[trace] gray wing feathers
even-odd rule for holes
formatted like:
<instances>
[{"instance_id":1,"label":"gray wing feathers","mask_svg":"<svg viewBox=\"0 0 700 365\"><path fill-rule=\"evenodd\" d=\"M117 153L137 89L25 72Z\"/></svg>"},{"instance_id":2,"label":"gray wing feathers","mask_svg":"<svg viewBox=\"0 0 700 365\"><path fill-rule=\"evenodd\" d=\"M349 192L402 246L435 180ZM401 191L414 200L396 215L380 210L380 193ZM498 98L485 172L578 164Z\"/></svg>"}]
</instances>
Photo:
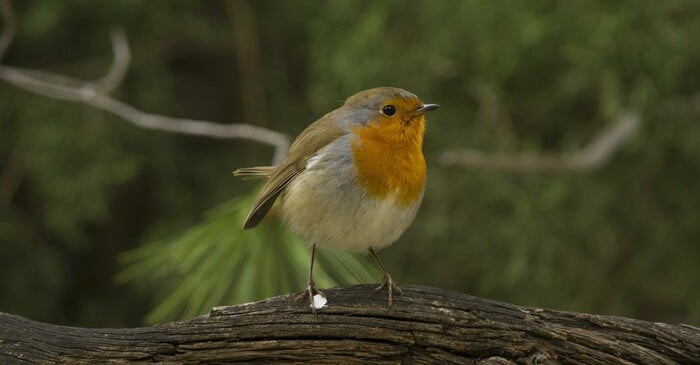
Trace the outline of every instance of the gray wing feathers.
<instances>
[{"instance_id":1,"label":"gray wing feathers","mask_svg":"<svg viewBox=\"0 0 700 365\"><path fill-rule=\"evenodd\" d=\"M290 147L289 156L279 167L260 167L244 168L234 171L234 175L246 177L269 177L261 192L252 207L244 223L244 229L255 227L264 217L272 206L275 200L289 183L300 173L306 169L307 160L317 151L348 132L333 121L331 112L310 125L301 133Z\"/></svg>"},{"instance_id":2,"label":"gray wing feathers","mask_svg":"<svg viewBox=\"0 0 700 365\"><path fill-rule=\"evenodd\" d=\"M265 185L253 205L244 223L244 229L253 228L262 220L274 203L275 200L291 180L299 174L303 169L296 168L296 166L281 166L271 177Z\"/></svg>"}]
</instances>

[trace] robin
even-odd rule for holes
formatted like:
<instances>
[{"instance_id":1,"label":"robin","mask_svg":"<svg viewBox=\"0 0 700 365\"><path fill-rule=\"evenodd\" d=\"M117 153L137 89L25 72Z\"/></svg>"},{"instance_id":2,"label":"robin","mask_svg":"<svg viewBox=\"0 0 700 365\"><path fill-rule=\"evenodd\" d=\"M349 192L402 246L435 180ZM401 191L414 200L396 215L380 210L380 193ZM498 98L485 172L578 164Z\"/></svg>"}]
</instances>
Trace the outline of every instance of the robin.
<instances>
[{"instance_id":1,"label":"robin","mask_svg":"<svg viewBox=\"0 0 700 365\"><path fill-rule=\"evenodd\" d=\"M426 177L426 165L422 150L426 113L439 108L438 104L425 104L414 94L402 89L390 87L380 87L359 92L346 100L344 104L309 125L296 139L291 146L287 158L278 166L251 167L234 170L235 176L256 176L268 178L252 207L244 223L244 229L254 228L262 219L280 196L280 211L283 219L293 232L308 242L311 247L311 262L306 290L298 296L297 300L308 296L312 310L316 314L313 298L316 293L312 276L316 245L338 250L358 252L368 250L384 274L382 282L375 290L388 289L388 307L392 305L392 292L401 293L375 252L388 246L397 240L413 221L423 197Z\"/></svg>"}]
</instances>

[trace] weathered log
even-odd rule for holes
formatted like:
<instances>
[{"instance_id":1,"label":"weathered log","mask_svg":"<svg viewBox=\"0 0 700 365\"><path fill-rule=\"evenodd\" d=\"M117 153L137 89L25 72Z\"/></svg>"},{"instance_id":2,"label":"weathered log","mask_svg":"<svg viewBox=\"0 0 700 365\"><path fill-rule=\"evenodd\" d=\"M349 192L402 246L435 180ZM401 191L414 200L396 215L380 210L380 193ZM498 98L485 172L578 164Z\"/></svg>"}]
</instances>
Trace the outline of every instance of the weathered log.
<instances>
[{"instance_id":1,"label":"weathered log","mask_svg":"<svg viewBox=\"0 0 700 365\"><path fill-rule=\"evenodd\" d=\"M386 292L374 292L371 286L360 285L326 290L328 304L315 317L303 302L294 302L291 295L279 296L255 303L215 308L208 314L189 320L138 328L116 329L95 329L60 326L36 322L14 315L0 313L0 364L67 363L73 364L124 363L198 364L248 362L262 363L373 364L397 363L480 364L535 364L558 363L603 364L700 364L700 329L686 325L670 325L620 317L575 313L524 307L482 299L459 293L428 287L404 286L402 294L396 296L392 309L386 309Z\"/></svg>"}]
</instances>

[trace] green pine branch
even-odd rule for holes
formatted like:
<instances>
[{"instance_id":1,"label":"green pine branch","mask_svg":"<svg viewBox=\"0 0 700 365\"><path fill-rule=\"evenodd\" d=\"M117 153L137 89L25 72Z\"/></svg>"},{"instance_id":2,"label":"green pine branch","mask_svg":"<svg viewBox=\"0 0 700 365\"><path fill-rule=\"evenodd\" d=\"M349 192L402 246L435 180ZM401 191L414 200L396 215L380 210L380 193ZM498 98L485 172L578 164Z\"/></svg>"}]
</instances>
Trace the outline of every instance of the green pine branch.
<instances>
[{"instance_id":1,"label":"green pine branch","mask_svg":"<svg viewBox=\"0 0 700 365\"><path fill-rule=\"evenodd\" d=\"M171 238L148 244L122 254L121 258L124 268L117 277L119 283L136 283L155 293L158 303L146 317L146 322L155 323L191 317L205 313L214 306L249 302L288 292L300 291L305 287L310 259L310 249L304 242L290 235L280 223L269 219L254 230L242 230L242 223L254 198L254 194L224 203L208 212L202 222ZM319 250L314 270L314 279L319 288L348 284L374 282L378 280L379 274L369 260L354 254Z\"/></svg>"}]
</instances>

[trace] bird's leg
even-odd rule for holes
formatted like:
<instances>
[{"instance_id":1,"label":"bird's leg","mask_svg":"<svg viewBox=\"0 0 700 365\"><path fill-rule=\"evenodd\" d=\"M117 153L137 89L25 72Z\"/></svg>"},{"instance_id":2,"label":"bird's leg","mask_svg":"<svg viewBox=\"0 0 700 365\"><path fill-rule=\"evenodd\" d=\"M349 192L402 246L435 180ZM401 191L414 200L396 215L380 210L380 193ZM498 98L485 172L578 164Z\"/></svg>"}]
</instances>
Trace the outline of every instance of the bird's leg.
<instances>
[{"instance_id":1,"label":"bird's leg","mask_svg":"<svg viewBox=\"0 0 700 365\"><path fill-rule=\"evenodd\" d=\"M375 261L378 266L382 271L384 275L381 285L375 288L375 291L379 291L385 287L387 287L388 293L388 309L393 305L392 294L395 290L396 293L401 293L400 287L394 283L390 275L386 270L383 265L373 248L369 248L369 251L372 255Z\"/></svg>"},{"instance_id":2,"label":"bird's leg","mask_svg":"<svg viewBox=\"0 0 700 365\"><path fill-rule=\"evenodd\" d=\"M295 301L301 300L308 296L311 309L313 314L316 315L317 313L316 309L314 305L314 300L313 298L316 293L326 296L320 291L315 288L312 276L313 276L313 268L315 256L316 244L312 245L311 257L311 261L306 289L301 293L295 297Z\"/></svg>"}]
</instances>

